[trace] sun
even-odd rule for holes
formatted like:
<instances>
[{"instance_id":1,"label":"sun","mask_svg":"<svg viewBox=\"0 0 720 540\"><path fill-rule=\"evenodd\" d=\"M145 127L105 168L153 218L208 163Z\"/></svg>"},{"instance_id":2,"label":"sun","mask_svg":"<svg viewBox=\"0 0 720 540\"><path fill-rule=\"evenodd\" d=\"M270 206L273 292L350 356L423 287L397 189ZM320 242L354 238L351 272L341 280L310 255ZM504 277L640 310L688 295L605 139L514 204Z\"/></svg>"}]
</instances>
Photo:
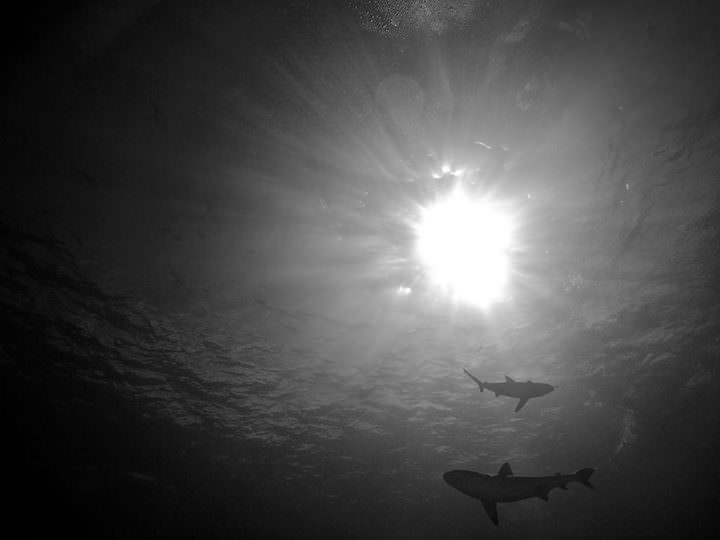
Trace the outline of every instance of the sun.
<instances>
[{"instance_id":1,"label":"sun","mask_svg":"<svg viewBox=\"0 0 720 540\"><path fill-rule=\"evenodd\" d=\"M504 297L509 279L510 267L509 253L512 241L513 225L510 216L490 200L472 198L458 185L448 196L421 210L420 221L416 227L418 256L426 268L430 280L451 295L453 299L485 308Z\"/></svg>"}]
</instances>

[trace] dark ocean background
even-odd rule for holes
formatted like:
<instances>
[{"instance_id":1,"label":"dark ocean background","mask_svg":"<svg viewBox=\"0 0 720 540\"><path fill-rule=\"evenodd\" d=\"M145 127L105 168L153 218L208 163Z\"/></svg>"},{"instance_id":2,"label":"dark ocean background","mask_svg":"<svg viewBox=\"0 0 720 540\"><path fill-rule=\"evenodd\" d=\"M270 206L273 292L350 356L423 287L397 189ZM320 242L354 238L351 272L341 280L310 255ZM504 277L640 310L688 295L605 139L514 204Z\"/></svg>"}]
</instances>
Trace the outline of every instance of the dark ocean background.
<instances>
[{"instance_id":1,"label":"dark ocean background","mask_svg":"<svg viewBox=\"0 0 720 540\"><path fill-rule=\"evenodd\" d=\"M681 538L709 536L717 520L720 440L720 61L715 2L508 0L185 2L104 0L7 14L6 166L0 199L0 409L3 437L3 526L22 537L167 538ZM443 191L442 165L466 169L483 189L513 204L518 218L510 297L484 310L453 301L429 285L414 251L413 223L419 208ZM500 505L500 526L494 527L480 504L443 483L442 472L460 468L494 474L506 460L518 475L545 475L593 467L595 491L576 484L540 498ZM488 381L533 379L558 387L514 414L516 400L480 393L463 368Z\"/></svg>"}]
</instances>

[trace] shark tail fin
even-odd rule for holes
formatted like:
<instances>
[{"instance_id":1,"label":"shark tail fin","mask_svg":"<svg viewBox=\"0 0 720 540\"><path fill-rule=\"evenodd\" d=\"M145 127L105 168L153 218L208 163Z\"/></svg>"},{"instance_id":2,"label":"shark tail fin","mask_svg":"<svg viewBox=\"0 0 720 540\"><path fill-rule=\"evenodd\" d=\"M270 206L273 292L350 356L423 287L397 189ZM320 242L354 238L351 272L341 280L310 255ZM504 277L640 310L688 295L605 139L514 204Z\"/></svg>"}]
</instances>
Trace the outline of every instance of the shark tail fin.
<instances>
[{"instance_id":1,"label":"shark tail fin","mask_svg":"<svg viewBox=\"0 0 720 540\"><path fill-rule=\"evenodd\" d=\"M464 370L465 374L469 376L478 386L481 392L485 389L482 382L477 378L473 375L468 370L464 368Z\"/></svg>"},{"instance_id":2,"label":"shark tail fin","mask_svg":"<svg viewBox=\"0 0 720 540\"><path fill-rule=\"evenodd\" d=\"M584 485L589 488L594 489L594 487L589 480L590 476L594 473L594 468L585 468L576 472L576 477L578 481Z\"/></svg>"}]
</instances>

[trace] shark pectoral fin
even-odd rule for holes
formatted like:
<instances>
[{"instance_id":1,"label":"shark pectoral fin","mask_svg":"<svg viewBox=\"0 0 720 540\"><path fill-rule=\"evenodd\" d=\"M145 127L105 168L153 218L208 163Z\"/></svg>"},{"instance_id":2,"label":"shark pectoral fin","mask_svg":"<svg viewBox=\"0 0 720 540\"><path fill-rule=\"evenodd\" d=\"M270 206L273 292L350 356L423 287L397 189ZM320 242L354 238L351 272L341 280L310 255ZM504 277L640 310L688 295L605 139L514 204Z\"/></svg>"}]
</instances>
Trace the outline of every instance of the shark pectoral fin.
<instances>
[{"instance_id":1,"label":"shark pectoral fin","mask_svg":"<svg viewBox=\"0 0 720 540\"><path fill-rule=\"evenodd\" d=\"M481 499L483 506L491 520L495 525L499 525L499 521L496 502L487 500L485 499Z\"/></svg>"},{"instance_id":2,"label":"shark pectoral fin","mask_svg":"<svg viewBox=\"0 0 720 540\"><path fill-rule=\"evenodd\" d=\"M515 412L519 412L524 406L527 403L528 399L529 398L522 398L518 403L515 409Z\"/></svg>"}]
</instances>

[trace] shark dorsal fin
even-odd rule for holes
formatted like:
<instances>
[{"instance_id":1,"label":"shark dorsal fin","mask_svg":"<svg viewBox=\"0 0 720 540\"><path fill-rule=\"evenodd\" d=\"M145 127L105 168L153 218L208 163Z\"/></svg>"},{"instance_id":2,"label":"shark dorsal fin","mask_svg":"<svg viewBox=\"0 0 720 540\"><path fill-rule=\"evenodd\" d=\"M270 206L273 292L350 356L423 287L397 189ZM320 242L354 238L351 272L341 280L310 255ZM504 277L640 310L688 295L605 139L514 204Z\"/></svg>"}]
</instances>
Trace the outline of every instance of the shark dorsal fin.
<instances>
[{"instance_id":1,"label":"shark dorsal fin","mask_svg":"<svg viewBox=\"0 0 720 540\"><path fill-rule=\"evenodd\" d=\"M506 375L505 376L506 383L514 383L515 381L510 377Z\"/></svg>"},{"instance_id":2,"label":"shark dorsal fin","mask_svg":"<svg viewBox=\"0 0 720 540\"><path fill-rule=\"evenodd\" d=\"M505 462L501 467L497 475L503 478L507 476L513 475L513 472L509 463Z\"/></svg>"}]
</instances>

